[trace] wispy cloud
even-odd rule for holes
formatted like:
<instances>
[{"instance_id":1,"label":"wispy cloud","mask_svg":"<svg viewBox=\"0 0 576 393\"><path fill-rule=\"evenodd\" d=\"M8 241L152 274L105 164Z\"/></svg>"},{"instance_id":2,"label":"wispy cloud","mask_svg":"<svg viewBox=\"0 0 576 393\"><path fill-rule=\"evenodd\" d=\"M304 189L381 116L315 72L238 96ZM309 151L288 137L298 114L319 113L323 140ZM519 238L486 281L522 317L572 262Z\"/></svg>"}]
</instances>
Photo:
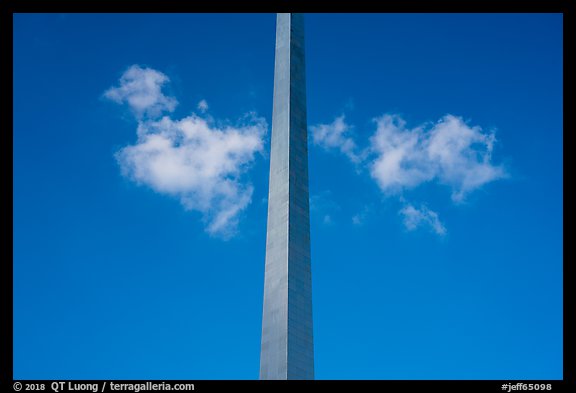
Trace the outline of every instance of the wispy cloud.
<instances>
[{"instance_id":1,"label":"wispy cloud","mask_svg":"<svg viewBox=\"0 0 576 393\"><path fill-rule=\"evenodd\" d=\"M438 235L443 236L447 233L446 228L440 220L437 213L431 210L423 204L419 209L410 204L408 204L401 209L399 213L403 216L403 222L407 230L412 231L420 227L426 227Z\"/></svg>"},{"instance_id":2,"label":"wispy cloud","mask_svg":"<svg viewBox=\"0 0 576 393\"><path fill-rule=\"evenodd\" d=\"M266 121L253 114L247 114L235 125L218 125L211 117L194 114L177 121L167 116L158 119L142 118L151 115L150 111L171 111L171 106L166 104L177 101L163 94L161 90L149 89L156 99L131 101L127 99L119 102L126 102L135 112L138 119L137 142L122 149L115 154L123 174L137 183L146 185L160 193L177 197L186 209L202 212L208 233L226 238L235 233L239 215L251 201L253 186L241 178L255 158L255 154L263 151L263 138L267 130ZM155 70L132 66L120 80L120 87L109 89L106 94L111 91L127 91L126 82L134 86L149 85L150 75L155 75L155 80L161 81L160 86L169 81L165 75Z\"/></svg>"},{"instance_id":3,"label":"wispy cloud","mask_svg":"<svg viewBox=\"0 0 576 393\"><path fill-rule=\"evenodd\" d=\"M469 126L460 117L446 115L428 129L422 125L411 129L406 127L406 122L398 115L385 115L376 119L377 129L371 140L371 150L377 155L369 164L371 174L384 193L399 193L405 189L415 187L425 182L435 180L452 188L452 200L459 203L471 192L492 181L505 177L506 173L501 166L496 166L491 163L491 155L495 139L494 132L484 132L480 126Z\"/></svg>"},{"instance_id":4,"label":"wispy cloud","mask_svg":"<svg viewBox=\"0 0 576 393\"><path fill-rule=\"evenodd\" d=\"M351 136L352 127L346 123L344 114L335 119L331 124L320 124L315 126L311 126L310 129L312 134L313 142L318 145L327 150L337 149L349 158L353 163L358 163L362 160L357 151L357 147Z\"/></svg>"},{"instance_id":5,"label":"wispy cloud","mask_svg":"<svg viewBox=\"0 0 576 393\"><path fill-rule=\"evenodd\" d=\"M427 182L431 182L450 187L452 202L462 203L470 193L493 181L507 177L504 167L492 163L492 152L496 139L493 131L485 131L479 126L470 125L460 117L448 114L434 123L427 123L411 128L407 127L406 122L401 116L388 114L373 119L377 129L369 139L369 145L361 150L349 131L354 127L346 123L344 115L337 117L331 124L321 124L310 127L314 142L326 149L337 149L356 165L367 170L385 195L396 195L403 201L405 192ZM440 222L436 213L427 208L415 209L412 205L408 205L400 211L406 218L407 227L427 223L433 227L437 233L445 232L445 228ZM353 224L358 225L363 221L361 215L357 214L352 219Z\"/></svg>"},{"instance_id":6,"label":"wispy cloud","mask_svg":"<svg viewBox=\"0 0 576 393\"><path fill-rule=\"evenodd\" d=\"M201 113L205 113L209 108L209 106L206 100L204 99L203 99L198 103L197 108Z\"/></svg>"},{"instance_id":7,"label":"wispy cloud","mask_svg":"<svg viewBox=\"0 0 576 393\"><path fill-rule=\"evenodd\" d=\"M358 226L359 226L363 225L368 217L371 210L371 206L365 206L361 211L352 216L352 221L353 225Z\"/></svg>"},{"instance_id":8,"label":"wispy cloud","mask_svg":"<svg viewBox=\"0 0 576 393\"><path fill-rule=\"evenodd\" d=\"M124 72L119 81L119 86L108 89L104 94L105 97L119 104L126 103L131 109L136 117L139 119L146 117L152 118L160 116L164 112L173 112L178 103L175 98L164 95L162 91L163 86L169 82L169 78L161 72L150 68L143 68L137 65L133 65Z\"/></svg>"}]
</instances>

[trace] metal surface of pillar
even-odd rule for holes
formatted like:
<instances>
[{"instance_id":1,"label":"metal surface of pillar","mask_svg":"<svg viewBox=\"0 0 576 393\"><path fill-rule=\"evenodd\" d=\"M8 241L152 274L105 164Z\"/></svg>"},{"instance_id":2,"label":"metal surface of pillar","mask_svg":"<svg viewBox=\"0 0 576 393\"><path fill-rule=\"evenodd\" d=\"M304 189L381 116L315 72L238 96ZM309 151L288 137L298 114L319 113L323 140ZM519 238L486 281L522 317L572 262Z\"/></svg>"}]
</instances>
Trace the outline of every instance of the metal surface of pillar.
<instances>
[{"instance_id":1,"label":"metal surface of pillar","mask_svg":"<svg viewBox=\"0 0 576 393\"><path fill-rule=\"evenodd\" d=\"M314 379L314 368L311 278L307 130L304 43L304 18L302 14L277 14L273 109L266 250L265 275L260 368L260 379Z\"/></svg>"}]
</instances>

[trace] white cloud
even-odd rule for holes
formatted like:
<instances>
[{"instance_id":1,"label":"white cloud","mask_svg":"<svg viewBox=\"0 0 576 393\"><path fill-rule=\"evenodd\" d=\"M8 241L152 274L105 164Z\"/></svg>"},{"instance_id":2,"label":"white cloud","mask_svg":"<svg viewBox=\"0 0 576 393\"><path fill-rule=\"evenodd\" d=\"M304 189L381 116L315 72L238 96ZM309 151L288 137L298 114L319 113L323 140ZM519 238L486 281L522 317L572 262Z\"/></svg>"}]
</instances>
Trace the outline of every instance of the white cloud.
<instances>
[{"instance_id":1,"label":"white cloud","mask_svg":"<svg viewBox=\"0 0 576 393\"><path fill-rule=\"evenodd\" d=\"M461 202L471 192L492 181L506 177L506 173L503 167L491 164L492 150L496 140L493 132L484 132L481 127L468 125L462 118L448 114L432 125L421 125L414 128L408 128L405 121L398 115L384 115L374 120L377 126L375 132L371 138L369 148L361 151L350 135L351 126L345 122L344 115L338 117L330 124L321 124L310 127L314 142L326 149L338 149L354 163L366 165L383 192L387 194L401 194L404 190L414 188L425 182L434 181L452 187L452 201Z\"/></svg>"},{"instance_id":2,"label":"white cloud","mask_svg":"<svg viewBox=\"0 0 576 393\"><path fill-rule=\"evenodd\" d=\"M467 194L487 183L505 177L506 173L502 167L492 165L491 158L495 137L494 132L484 133L479 126L470 127L460 118L451 115L447 115L435 125L431 131L427 146L427 152L431 161L437 163L439 168L437 176L441 182L451 186L453 191L452 197L454 201L462 201Z\"/></svg>"},{"instance_id":3,"label":"white cloud","mask_svg":"<svg viewBox=\"0 0 576 393\"><path fill-rule=\"evenodd\" d=\"M376 133L370 139L372 151L376 153L376 157L369 165L372 177L376 180L381 189L387 193L394 193L406 188L413 187L434 177L434 170L426 158L425 150L422 146L423 132L421 128L417 128L410 130L405 129L405 121L397 116L386 115L376 120L377 127Z\"/></svg>"},{"instance_id":4,"label":"white cloud","mask_svg":"<svg viewBox=\"0 0 576 393\"><path fill-rule=\"evenodd\" d=\"M345 122L345 116L343 115L338 117L330 124L321 124L310 127L314 143L322 147L327 150L334 149L338 149L350 159L353 163L359 163L361 159L357 152L357 147L353 139L349 135L351 132L351 126Z\"/></svg>"},{"instance_id":5,"label":"white cloud","mask_svg":"<svg viewBox=\"0 0 576 393\"><path fill-rule=\"evenodd\" d=\"M371 140L371 150L377 155L369 164L371 174L383 191L388 194L399 193L403 190L415 187L425 182L435 180L452 188L452 200L460 203L467 194L487 183L505 177L504 168L491 164L491 154L495 140L494 133L484 133L479 126L470 127L459 117L447 114L428 130L424 126L408 129L403 119L394 115L385 115L376 119L377 129Z\"/></svg>"},{"instance_id":6,"label":"white cloud","mask_svg":"<svg viewBox=\"0 0 576 393\"><path fill-rule=\"evenodd\" d=\"M198 103L197 108L201 113L205 113L209 108L209 106L206 100L204 99L203 99Z\"/></svg>"},{"instance_id":7,"label":"white cloud","mask_svg":"<svg viewBox=\"0 0 576 393\"><path fill-rule=\"evenodd\" d=\"M193 114L177 121L165 116L158 120L147 119L139 121L137 132L137 143L127 146L115 153L123 174L137 183L146 185L158 192L177 197L186 209L202 212L208 233L226 238L234 234L237 227L239 214L251 201L253 187L242 180L242 176L253 161L256 153L263 151L263 138L268 128L265 120L249 113L239 125L216 125L212 119ZM162 74L150 69L147 73L139 73L140 77L146 79L149 73ZM144 82L133 80L134 84L139 85ZM159 91L158 96L165 96Z\"/></svg>"},{"instance_id":8,"label":"white cloud","mask_svg":"<svg viewBox=\"0 0 576 393\"><path fill-rule=\"evenodd\" d=\"M314 142L327 149L338 149L355 164L368 170L384 194L389 195L397 195L404 204L403 193L426 182L433 182L451 187L451 200L456 203L464 201L467 195L491 182L508 176L503 167L492 163L492 152L496 139L493 131L486 132L481 127L469 125L460 117L448 114L435 123L424 124L410 129L399 115L386 115L374 119L376 130L370 139L369 147L361 150L349 133L353 126L346 123L344 115L337 117L332 124L322 124L310 127ZM438 218L438 214L424 206L419 210L407 204L401 211L406 227L411 230L422 225L428 225L437 233L442 235L447 231ZM359 226L364 220L366 213L358 213L352 217L352 224Z\"/></svg>"},{"instance_id":9,"label":"white cloud","mask_svg":"<svg viewBox=\"0 0 576 393\"><path fill-rule=\"evenodd\" d=\"M410 204L408 204L401 209L399 213L403 216L403 222L407 230L411 231L415 230L419 227L427 227L437 234L437 235L444 236L447 232L445 227L439 219L438 214L423 205L419 209Z\"/></svg>"},{"instance_id":10,"label":"white cloud","mask_svg":"<svg viewBox=\"0 0 576 393\"><path fill-rule=\"evenodd\" d=\"M162 87L170 80L167 76L161 72L150 68L143 68L137 65L133 65L121 76L118 87L113 87L107 90L104 94L105 97L119 104L127 103L137 118L140 119L146 117L152 118L160 116L164 111L172 112L178 103L175 98L165 96L162 92Z\"/></svg>"}]
</instances>

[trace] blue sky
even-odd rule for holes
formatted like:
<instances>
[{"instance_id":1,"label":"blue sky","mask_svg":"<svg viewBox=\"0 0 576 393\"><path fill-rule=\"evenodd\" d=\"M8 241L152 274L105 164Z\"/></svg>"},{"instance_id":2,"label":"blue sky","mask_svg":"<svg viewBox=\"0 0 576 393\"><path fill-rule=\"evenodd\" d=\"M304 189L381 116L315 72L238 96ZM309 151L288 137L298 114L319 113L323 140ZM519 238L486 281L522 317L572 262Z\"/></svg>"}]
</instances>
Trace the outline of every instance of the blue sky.
<instances>
[{"instance_id":1,"label":"blue sky","mask_svg":"<svg viewBox=\"0 0 576 393\"><path fill-rule=\"evenodd\" d=\"M20 14L14 16L14 246L14 379L51 379L258 379L273 78L275 18L274 14L124 14L98 15ZM306 33L315 366L317 379L562 379L562 15L549 14L307 14Z\"/></svg>"}]
</instances>

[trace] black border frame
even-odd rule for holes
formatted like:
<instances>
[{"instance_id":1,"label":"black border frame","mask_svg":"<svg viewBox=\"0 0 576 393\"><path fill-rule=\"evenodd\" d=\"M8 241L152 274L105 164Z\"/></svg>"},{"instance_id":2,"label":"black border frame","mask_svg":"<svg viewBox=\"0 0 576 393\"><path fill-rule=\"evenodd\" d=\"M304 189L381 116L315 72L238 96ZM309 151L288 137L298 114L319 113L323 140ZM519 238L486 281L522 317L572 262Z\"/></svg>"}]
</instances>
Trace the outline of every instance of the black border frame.
<instances>
[{"instance_id":1,"label":"black border frame","mask_svg":"<svg viewBox=\"0 0 576 393\"><path fill-rule=\"evenodd\" d=\"M357 0L353 2L334 2L328 10L312 0L279 1L274 4L266 2L212 1L207 3L190 0L165 0L161 1L143 0L0 0L1 93L0 119L4 130L11 130L6 146L13 147L13 13L121 13L222 12L291 12L333 12L448 13L563 13L563 124L568 133L563 133L563 157L571 160L566 147L576 130L574 121L576 88L574 74L576 67L574 60L576 52L575 3L569 0L478 0L456 1L406 0L386 3L373 0ZM502 383L552 383L552 391L576 391L576 376L574 372L574 363L576 343L574 337L576 329L572 316L576 310L574 289L572 285L574 277L574 265L563 238L563 286L564 290L563 347L563 380L540 381L520 380L423 380L405 381L401 380L339 381L229 381L169 381L173 383L182 382L192 382L198 390L246 388L255 391L287 387L294 388L304 385L311 388L328 389L361 389L386 388L392 391L440 389L444 391L502 391ZM3 238L7 242L5 249L10 251L12 263L4 262L1 287L3 303L2 313L8 332L1 345L4 360L0 373L4 392L14 392L13 367L13 323L8 324L7 320L13 321L13 226L8 230L8 217L5 226L9 236ZM5 176L10 180L10 191L13 190L13 149L3 156ZM44 383L48 392L51 381L20 381L24 383ZM11 225L13 222L13 191L7 197L11 203ZM564 222L571 207L563 203ZM570 165L564 165L563 182L566 178L566 169ZM82 381L88 383L98 383L102 386L103 381ZM568 193L563 186L563 202ZM121 381L139 383L144 381Z\"/></svg>"}]
</instances>

